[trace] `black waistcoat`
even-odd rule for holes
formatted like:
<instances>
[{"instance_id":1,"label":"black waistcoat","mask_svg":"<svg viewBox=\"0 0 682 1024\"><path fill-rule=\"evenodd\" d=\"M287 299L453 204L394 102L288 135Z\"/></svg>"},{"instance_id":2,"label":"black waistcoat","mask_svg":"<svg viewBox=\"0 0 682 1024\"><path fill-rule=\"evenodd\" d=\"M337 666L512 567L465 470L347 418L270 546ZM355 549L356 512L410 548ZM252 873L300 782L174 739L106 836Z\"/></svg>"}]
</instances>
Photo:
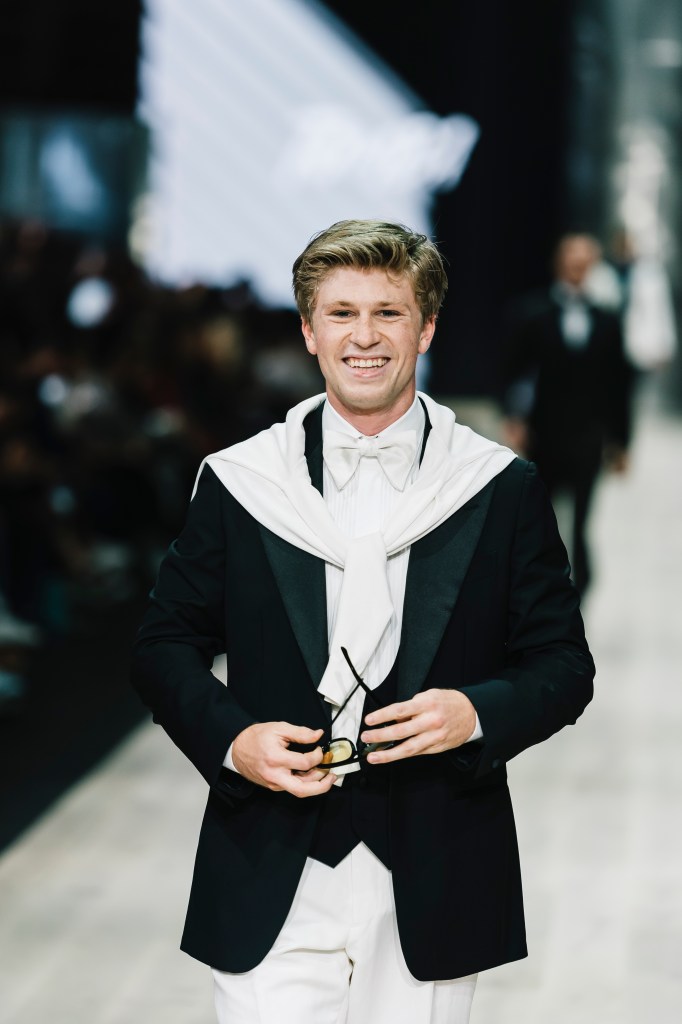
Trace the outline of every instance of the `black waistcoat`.
<instances>
[{"instance_id":1,"label":"black waistcoat","mask_svg":"<svg viewBox=\"0 0 682 1024\"><path fill-rule=\"evenodd\" d=\"M391 867L388 837L388 793L391 765L371 765L361 762L361 771L346 775L342 786L335 786L323 797L324 803L309 853L311 857L332 867L337 865L360 841L364 842L387 867ZM322 421L322 403L304 421L306 440L305 452L312 484L323 494ZM377 703L366 697L362 717L378 706L385 706L396 701L399 654L387 677L372 693ZM431 427L425 403L420 399L425 419L424 434L419 459L421 465Z\"/></svg>"},{"instance_id":2,"label":"black waistcoat","mask_svg":"<svg viewBox=\"0 0 682 1024\"><path fill-rule=\"evenodd\" d=\"M361 770L345 775L342 786L335 786L323 797L324 803L308 856L334 868L361 841L387 866L391 868L388 834L388 789L392 765L371 765L361 760ZM361 731L365 729L364 716L378 707L387 706L395 701L398 669L398 657L394 664L385 680L372 691L374 701L366 695L362 715Z\"/></svg>"}]
</instances>

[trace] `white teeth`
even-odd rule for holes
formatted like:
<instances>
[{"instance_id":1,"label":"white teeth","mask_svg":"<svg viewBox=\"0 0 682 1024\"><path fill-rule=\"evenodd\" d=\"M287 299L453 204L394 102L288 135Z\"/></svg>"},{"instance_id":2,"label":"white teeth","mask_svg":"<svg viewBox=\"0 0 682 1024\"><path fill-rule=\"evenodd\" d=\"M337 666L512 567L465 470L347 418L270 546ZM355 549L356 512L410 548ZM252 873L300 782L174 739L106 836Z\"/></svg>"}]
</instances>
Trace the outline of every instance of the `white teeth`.
<instances>
[{"instance_id":1,"label":"white teeth","mask_svg":"<svg viewBox=\"0 0 682 1024\"><path fill-rule=\"evenodd\" d=\"M378 368L383 366L388 361L387 358L366 359L348 358L348 365L353 368Z\"/></svg>"}]
</instances>

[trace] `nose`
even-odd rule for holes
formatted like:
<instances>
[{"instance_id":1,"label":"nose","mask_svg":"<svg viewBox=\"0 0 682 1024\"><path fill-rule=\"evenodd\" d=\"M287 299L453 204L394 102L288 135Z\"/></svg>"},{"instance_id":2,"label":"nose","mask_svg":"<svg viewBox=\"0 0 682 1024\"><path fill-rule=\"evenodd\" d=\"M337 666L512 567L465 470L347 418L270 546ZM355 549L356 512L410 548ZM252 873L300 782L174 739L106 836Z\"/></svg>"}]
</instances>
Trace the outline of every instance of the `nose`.
<instances>
[{"instance_id":1,"label":"nose","mask_svg":"<svg viewBox=\"0 0 682 1024\"><path fill-rule=\"evenodd\" d=\"M375 345L379 340L379 333L371 315L360 314L354 322L352 337L352 341L360 348L367 349Z\"/></svg>"}]
</instances>

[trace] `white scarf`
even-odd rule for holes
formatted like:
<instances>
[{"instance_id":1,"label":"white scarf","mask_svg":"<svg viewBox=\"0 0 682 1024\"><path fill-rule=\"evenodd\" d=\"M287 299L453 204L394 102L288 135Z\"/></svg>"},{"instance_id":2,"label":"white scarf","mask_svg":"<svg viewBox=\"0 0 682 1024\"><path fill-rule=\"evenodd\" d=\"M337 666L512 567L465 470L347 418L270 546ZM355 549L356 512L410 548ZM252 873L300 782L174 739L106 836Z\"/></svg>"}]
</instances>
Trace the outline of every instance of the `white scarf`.
<instances>
[{"instance_id":1,"label":"white scarf","mask_svg":"<svg viewBox=\"0 0 682 1024\"><path fill-rule=\"evenodd\" d=\"M330 515L322 495L311 483L304 451L305 441L304 420L327 396L319 394L292 407L285 420L251 438L207 457L200 467L199 476L206 462L237 501L263 526L295 546L345 570L329 660L318 689L330 701L340 706L354 682L340 649L346 647L357 671L362 675L393 614L386 570L387 558L415 542L440 525L516 458L513 452L456 423L455 414L421 393L432 426L417 479L403 491L385 530L350 540L342 533Z\"/></svg>"}]
</instances>

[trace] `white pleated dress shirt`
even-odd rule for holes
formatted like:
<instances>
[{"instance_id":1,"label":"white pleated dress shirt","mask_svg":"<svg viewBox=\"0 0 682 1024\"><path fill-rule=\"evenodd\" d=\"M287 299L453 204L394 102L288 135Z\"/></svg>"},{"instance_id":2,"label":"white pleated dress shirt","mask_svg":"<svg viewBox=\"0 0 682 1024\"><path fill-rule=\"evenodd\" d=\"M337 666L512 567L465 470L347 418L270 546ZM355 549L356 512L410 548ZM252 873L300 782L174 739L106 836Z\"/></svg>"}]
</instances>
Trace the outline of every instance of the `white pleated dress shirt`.
<instances>
[{"instance_id":1,"label":"white pleated dress shirt","mask_svg":"<svg viewBox=\"0 0 682 1024\"><path fill-rule=\"evenodd\" d=\"M325 501L332 517L341 531L350 538L382 531L401 493L390 483L377 458L361 457L356 471L342 490L338 489L327 465L323 463L323 488ZM388 584L394 611L381 639L363 674L363 678L369 689L374 689L384 681L395 661L400 643L403 609L410 548L406 548L387 559ZM405 414L378 435L383 440L389 440L392 435L411 430L415 432L415 455L406 483L408 487L417 477L425 424L423 408L416 397L413 404ZM355 740L359 732L365 693L359 688L334 725L333 734ZM326 585L328 628L328 639L331 644L339 603L344 569L326 563ZM326 402L323 409L322 420L323 435L329 429L358 438L364 436Z\"/></svg>"},{"instance_id":2,"label":"white pleated dress shirt","mask_svg":"<svg viewBox=\"0 0 682 1024\"><path fill-rule=\"evenodd\" d=\"M584 349L588 345L593 327L593 318L586 295L581 290L576 289L565 283L556 283L551 291L553 296L560 306L560 329L563 341L569 349L578 350Z\"/></svg>"},{"instance_id":3,"label":"white pleated dress shirt","mask_svg":"<svg viewBox=\"0 0 682 1024\"><path fill-rule=\"evenodd\" d=\"M383 530L402 492L394 487L388 479L376 457L361 457L356 470L346 485L339 490L327 466L323 462L323 495L330 514L341 531L351 539ZM403 611L410 546L387 558L387 575L393 610L393 614L363 674L363 678L370 690L378 687L387 676L396 658L400 644ZM425 426L424 411L417 396L408 411L377 436L385 441L393 435L414 429L416 437L415 456L407 479L406 488L417 478ZM333 738L344 737L355 741L360 730L365 693L359 688L334 724ZM344 570L327 562L325 567L328 631L328 643L332 639L340 598ZM327 400L324 405L322 416L322 431L332 430L358 438L363 434L337 413ZM481 739L483 734L477 716L475 729L469 740ZM234 771L230 748L223 763Z\"/></svg>"}]
</instances>

